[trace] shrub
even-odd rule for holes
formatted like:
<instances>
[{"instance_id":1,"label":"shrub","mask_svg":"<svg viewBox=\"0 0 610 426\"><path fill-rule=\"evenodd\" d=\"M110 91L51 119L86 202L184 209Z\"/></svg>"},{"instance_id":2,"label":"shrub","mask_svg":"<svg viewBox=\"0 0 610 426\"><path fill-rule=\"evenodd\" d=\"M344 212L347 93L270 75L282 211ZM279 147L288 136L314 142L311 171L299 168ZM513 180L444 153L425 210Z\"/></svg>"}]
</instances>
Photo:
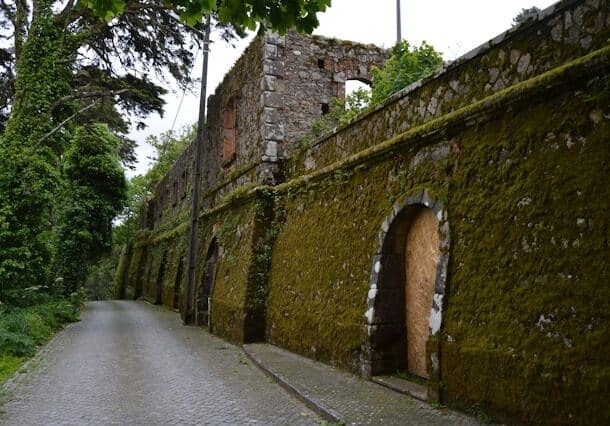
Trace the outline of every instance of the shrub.
<instances>
[{"instance_id":1,"label":"shrub","mask_svg":"<svg viewBox=\"0 0 610 426\"><path fill-rule=\"evenodd\" d=\"M54 331L64 323L78 321L79 304L64 299L50 301L46 303L25 308L15 307L0 307L0 356L15 356L20 357L34 355L37 346L47 341Z\"/></svg>"}]
</instances>

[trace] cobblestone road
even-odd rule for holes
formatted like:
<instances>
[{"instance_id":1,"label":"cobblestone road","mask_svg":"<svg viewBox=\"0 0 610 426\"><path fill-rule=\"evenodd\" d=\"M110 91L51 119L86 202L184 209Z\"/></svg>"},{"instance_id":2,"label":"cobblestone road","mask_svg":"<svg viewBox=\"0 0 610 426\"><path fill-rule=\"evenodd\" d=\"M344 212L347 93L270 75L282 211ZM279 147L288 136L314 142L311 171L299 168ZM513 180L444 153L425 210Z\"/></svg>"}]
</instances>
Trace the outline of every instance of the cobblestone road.
<instances>
[{"instance_id":1,"label":"cobblestone road","mask_svg":"<svg viewBox=\"0 0 610 426\"><path fill-rule=\"evenodd\" d=\"M0 405L0 425L45 425L124 424L135 425L212 424L319 424L320 419L300 402L287 394L247 360L241 350L195 327L183 327L176 313L140 302L114 301L89 303L82 316L82 321L70 326L56 337L33 361L29 372L19 375L16 382L4 397L4 404Z\"/></svg>"}]
</instances>

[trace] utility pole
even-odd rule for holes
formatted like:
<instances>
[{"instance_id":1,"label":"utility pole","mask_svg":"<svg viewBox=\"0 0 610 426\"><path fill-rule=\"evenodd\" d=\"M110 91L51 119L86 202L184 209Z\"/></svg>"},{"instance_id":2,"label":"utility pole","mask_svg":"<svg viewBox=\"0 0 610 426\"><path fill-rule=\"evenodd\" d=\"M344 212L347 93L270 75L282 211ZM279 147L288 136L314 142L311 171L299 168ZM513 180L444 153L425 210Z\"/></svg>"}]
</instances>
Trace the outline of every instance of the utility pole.
<instances>
[{"instance_id":1,"label":"utility pole","mask_svg":"<svg viewBox=\"0 0 610 426\"><path fill-rule=\"evenodd\" d=\"M201 82L201 87L199 111L197 132L195 142L195 160L193 178L193 187L191 220L187 290L185 294L183 314L183 323L188 324L194 322L195 276L197 261L197 240L199 216L199 205L201 190L201 175L203 151L203 147L206 134L206 113L207 91L208 57L209 52L211 21L210 14L207 14L204 31L203 54L203 62Z\"/></svg>"},{"instance_id":2,"label":"utility pole","mask_svg":"<svg viewBox=\"0 0 610 426\"><path fill-rule=\"evenodd\" d=\"M401 15L400 4L400 0L396 0L396 6L397 26L397 43L401 41L402 40L401 31Z\"/></svg>"}]
</instances>

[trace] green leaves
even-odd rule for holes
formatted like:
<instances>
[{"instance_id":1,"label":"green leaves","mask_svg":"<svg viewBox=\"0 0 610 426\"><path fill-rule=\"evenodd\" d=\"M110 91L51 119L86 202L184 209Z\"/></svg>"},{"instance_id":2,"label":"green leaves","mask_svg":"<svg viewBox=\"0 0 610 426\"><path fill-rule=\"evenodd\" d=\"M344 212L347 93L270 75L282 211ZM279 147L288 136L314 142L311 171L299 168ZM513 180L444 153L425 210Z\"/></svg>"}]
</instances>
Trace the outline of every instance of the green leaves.
<instances>
[{"instance_id":1,"label":"green leaves","mask_svg":"<svg viewBox=\"0 0 610 426\"><path fill-rule=\"evenodd\" d=\"M77 128L70 146L65 155L64 175L66 180L66 189L60 207L56 229L56 244L57 248L56 271L63 280L64 293L68 295L77 290L84 282L87 275L87 268L110 251L112 241L111 226L113 218L123 207L126 195L126 182L118 153L119 141L109 130L107 126L102 124L95 124Z\"/></svg>"},{"instance_id":2,"label":"green leaves","mask_svg":"<svg viewBox=\"0 0 610 426\"><path fill-rule=\"evenodd\" d=\"M371 100L373 104L379 103L392 94L413 83L432 74L442 66L442 55L424 41L419 47L411 47L407 41L401 41L392 48L391 56L386 63L383 69L373 69L373 84L371 96Z\"/></svg>"},{"instance_id":3,"label":"green leaves","mask_svg":"<svg viewBox=\"0 0 610 426\"><path fill-rule=\"evenodd\" d=\"M107 22L111 20L114 17L123 12L125 7L125 3L121 0L81 0L82 4L87 7L91 9L101 18Z\"/></svg>"},{"instance_id":4,"label":"green leaves","mask_svg":"<svg viewBox=\"0 0 610 426\"><path fill-rule=\"evenodd\" d=\"M201 23L204 15L211 13L217 16L220 23L233 25L240 30L246 29L253 30L260 24L261 28L270 29L283 34L290 28L294 28L302 32L311 33L319 24L316 14L325 10L331 4L331 0L219 0L165 0L164 5L177 11L182 21L191 26ZM107 21L120 14L129 6L129 1L125 2L121 0L83 0L83 4L89 8L101 18Z\"/></svg>"},{"instance_id":5,"label":"green leaves","mask_svg":"<svg viewBox=\"0 0 610 426\"><path fill-rule=\"evenodd\" d=\"M124 12L125 7L125 2L121 0L81 0L82 4L87 7L94 11L95 14L108 23L112 18Z\"/></svg>"}]
</instances>

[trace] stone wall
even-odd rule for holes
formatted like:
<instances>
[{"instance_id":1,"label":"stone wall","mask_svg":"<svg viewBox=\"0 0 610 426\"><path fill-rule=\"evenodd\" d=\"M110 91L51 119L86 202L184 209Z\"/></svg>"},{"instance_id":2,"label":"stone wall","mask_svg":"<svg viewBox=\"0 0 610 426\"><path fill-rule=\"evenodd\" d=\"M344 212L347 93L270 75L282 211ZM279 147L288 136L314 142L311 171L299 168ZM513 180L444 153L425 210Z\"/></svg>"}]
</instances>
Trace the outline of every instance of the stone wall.
<instances>
[{"instance_id":1,"label":"stone wall","mask_svg":"<svg viewBox=\"0 0 610 426\"><path fill-rule=\"evenodd\" d=\"M358 80L370 84L372 80L372 67L381 67L388 56L388 51L373 45L367 45L317 36L305 39L294 33L287 33L285 43L287 51L284 72L284 78L290 90L286 90L284 98L284 108L290 112L286 115L284 157L289 157L299 146L299 141L311 130L311 124L323 114L323 108L330 108L333 96L342 100L345 96L345 81L350 80ZM305 127L302 123L309 123Z\"/></svg>"},{"instance_id":2,"label":"stone wall","mask_svg":"<svg viewBox=\"0 0 610 426\"><path fill-rule=\"evenodd\" d=\"M537 18L505 32L461 57L436 75L412 85L395 94L382 105L377 106L375 110L354 119L340 130L321 139L310 148L293 156L287 171L288 176L297 176L325 166L344 156L377 144L421 124L437 119L517 83L540 74L608 44L609 13L602 0L590 0L577 2L559 2L539 14Z\"/></svg>"},{"instance_id":3,"label":"stone wall","mask_svg":"<svg viewBox=\"0 0 610 426\"><path fill-rule=\"evenodd\" d=\"M256 185L279 183L283 179L282 168L286 147L297 139L290 134L306 132L322 113L319 109L320 101L343 87L342 79L351 72L350 67L369 74L372 64L382 66L386 51L376 47L290 33L284 36L269 33L254 39L208 100L206 131L203 143L202 214L198 259L204 259L211 241L219 240L219 263L229 254L228 245L216 235L230 225L231 211L224 216L208 215L204 212L224 207L227 202ZM117 292L146 298L152 302L161 302L173 307L182 305L187 269L184 263L188 252L188 237L195 147L194 143L189 146L156 188L152 198L141 207L138 242L126 250L131 259L121 265L126 277L118 281L129 284L129 291L120 283ZM244 317L260 319L261 311L257 304L248 307L247 295L260 286L259 278L248 273L246 267L244 275L216 285L214 310L211 319L220 335L238 341L264 334L264 325L251 327ZM255 207L241 219L251 223L251 237L245 236L236 250L259 242L261 236ZM310 55L318 55L321 46L332 45L329 69L315 78L315 85L307 85L313 72L319 73L318 61ZM234 136L234 153L227 158L225 150L227 116ZM240 258L244 265L257 262L255 254L242 249ZM198 266L196 294L200 291L203 268ZM304 117L297 107L316 112ZM349 68L345 64L344 58L349 58ZM224 327L229 318L232 326ZM228 255L230 259L235 259L236 253ZM302 56L308 60L299 63Z\"/></svg>"},{"instance_id":4,"label":"stone wall","mask_svg":"<svg viewBox=\"0 0 610 426\"><path fill-rule=\"evenodd\" d=\"M262 145L260 162L229 173L205 193L199 233L200 259L204 259L214 239L220 250L211 300L211 331L236 342L265 339L299 353L369 376L407 368L405 312L405 255L407 234L415 211L430 209L438 222L440 251L430 312L430 335L426 347L428 398L465 409L475 406L506 422L544 424L608 424L610 417L606 397L610 389L609 321L608 214L610 195L608 184L610 121L610 24L608 0L565 1L542 12L537 19L512 30L462 58L441 73L400 92L380 106L304 150L294 151L301 129L289 126L296 115L287 117L283 128L268 125L294 100L282 95L287 80L300 66L321 76L320 93L340 85L337 69L359 70L349 63L345 43L331 71L318 66L320 40L298 50L291 34L261 42L262 70L258 141ZM154 301L163 258L163 302L168 304L187 242L188 222L177 215L142 231L127 263L128 281L136 293ZM314 96L296 111L314 117L321 98ZM284 183L280 158L288 154ZM362 73L370 64L362 50ZM200 283L204 265L198 265L197 279Z\"/></svg>"}]
</instances>

